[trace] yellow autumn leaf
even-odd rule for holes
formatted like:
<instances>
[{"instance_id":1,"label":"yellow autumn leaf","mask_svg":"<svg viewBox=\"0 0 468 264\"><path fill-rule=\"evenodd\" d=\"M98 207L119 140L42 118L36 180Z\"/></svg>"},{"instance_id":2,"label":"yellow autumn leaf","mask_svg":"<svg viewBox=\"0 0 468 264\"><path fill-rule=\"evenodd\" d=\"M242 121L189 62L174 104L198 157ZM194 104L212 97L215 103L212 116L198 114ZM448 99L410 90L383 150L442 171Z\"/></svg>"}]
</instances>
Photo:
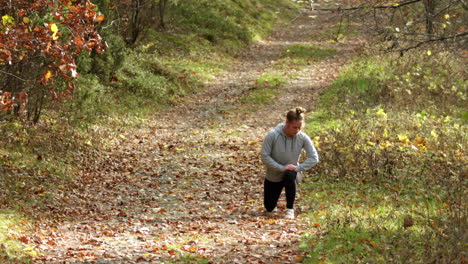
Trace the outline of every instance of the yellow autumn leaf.
<instances>
[{"instance_id":1,"label":"yellow autumn leaf","mask_svg":"<svg viewBox=\"0 0 468 264\"><path fill-rule=\"evenodd\" d=\"M385 149L393 146L391 142L387 141L383 142L382 145L381 143L379 147L381 148L379 149Z\"/></svg>"},{"instance_id":2,"label":"yellow autumn leaf","mask_svg":"<svg viewBox=\"0 0 468 264\"><path fill-rule=\"evenodd\" d=\"M388 131L385 127L384 132L382 135L384 138L388 138Z\"/></svg>"},{"instance_id":3,"label":"yellow autumn leaf","mask_svg":"<svg viewBox=\"0 0 468 264\"><path fill-rule=\"evenodd\" d=\"M428 50L427 53L428 56L431 56L432 54L431 50Z\"/></svg>"},{"instance_id":4,"label":"yellow autumn leaf","mask_svg":"<svg viewBox=\"0 0 468 264\"><path fill-rule=\"evenodd\" d=\"M31 22L31 20L27 17L23 17L23 22L27 24Z\"/></svg>"},{"instance_id":5,"label":"yellow autumn leaf","mask_svg":"<svg viewBox=\"0 0 468 264\"><path fill-rule=\"evenodd\" d=\"M407 136L403 134L399 134L398 137L399 140L402 141L407 141L408 139L408 137Z\"/></svg>"},{"instance_id":6,"label":"yellow autumn leaf","mask_svg":"<svg viewBox=\"0 0 468 264\"><path fill-rule=\"evenodd\" d=\"M58 32L58 28L56 24L54 23L50 23L49 26L50 31L54 34L52 34L52 39L55 40L59 39L58 38L57 34Z\"/></svg>"},{"instance_id":7,"label":"yellow autumn leaf","mask_svg":"<svg viewBox=\"0 0 468 264\"><path fill-rule=\"evenodd\" d=\"M56 33L58 32L58 28L56 24L55 23L51 23L50 26L50 28L51 32Z\"/></svg>"},{"instance_id":8,"label":"yellow autumn leaf","mask_svg":"<svg viewBox=\"0 0 468 264\"><path fill-rule=\"evenodd\" d=\"M193 253L196 252L196 248L194 247L190 247L188 250L188 251Z\"/></svg>"},{"instance_id":9,"label":"yellow autumn leaf","mask_svg":"<svg viewBox=\"0 0 468 264\"><path fill-rule=\"evenodd\" d=\"M50 23L49 26L50 31L52 31L52 33L56 33L58 32L58 28L56 24L54 23Z\"/></svg>"},{"instance_id":10,"label":"yellow autumn leaf","mask_svg":"<svg viewBox=\"0 0 468 264\"><path fill-rule=\"evenodd\" d=\"M3 25L9 24L13 24L14 23L14 19L13 17L8 15L4 15L3 17L2 15L2 21Z\"/></svg>"},{"instance_id":11,"label":"yellow autumn leaf","mask_svg":"<svg viewBox=\"0 0 468 264\"><path fill-rule=\"evenodd\" d=\"M376 113L377 116L381 119L385 119L387 118L387 114L385 113L384 109L379 109Z\"/></svg>"},{"instance_id":12,"label":"yellow autumn leaf","mask_svg":"<svg viewBox=\"0 0 468 264\"><path fill-rule=\"evenodd\" d=\"M327 215L327 212L326 211L318 210L317 213L319 216L323 216Z\"/></svg>"},{"instance_id":13,"label":"yellow autumn leaf","mask_svg":"<svg viewBox=\"0 0 468 264\"><path fill-rule=\"evenodd\" d=\"M449 14L445 14L444 17L446 20L450 19L450 15Z\"/></svg>"},{"instance_id":14,"label":"yellow autumn leaf","mask_svg":"<svg viewBox=\"0 0 468 264\"><path fill-rule=\"evenodd\" d=\"M47 71L45 74L45 79L47 80L53 77L53 75L51 71Z\"/></svg>"},{"instance_id":15,"label":"yellow autumn leaf","mask_svg":"<svg viewBox=\"0 0 468 264\"><path fill-rule=\"evenodd\" d=\"M425 144L425 141L423 137L418 136L418 137L415 138L414 141L416 144Z\"/></svg>"}]
</instances>

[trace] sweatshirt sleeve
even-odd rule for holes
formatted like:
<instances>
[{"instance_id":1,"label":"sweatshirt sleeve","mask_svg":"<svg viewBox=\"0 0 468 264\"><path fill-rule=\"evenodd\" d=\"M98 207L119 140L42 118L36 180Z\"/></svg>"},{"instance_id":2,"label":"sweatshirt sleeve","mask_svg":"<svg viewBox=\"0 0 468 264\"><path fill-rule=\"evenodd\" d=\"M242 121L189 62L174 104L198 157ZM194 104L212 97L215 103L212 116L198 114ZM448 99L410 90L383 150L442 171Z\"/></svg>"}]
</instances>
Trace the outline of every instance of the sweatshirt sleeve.
<instances>
[{"instance_id":1,"label":"sweatshirt sleeve","mask_svg":"<svg viewBox=\"0 0 468 264\"><path fill-rule=\"evenodd\" d=\"M261 159L262 161L267 167L281 171L282 171L284 166L280 164L273 159L271 155L272 153L275 136L275 132L269 132L265 138L263 144L261 152Z\"/></svg>"},{"instance_id":2,"label":"sweatshirt sleeve","mask_svg":"<svg viewBox=\"0 0 468 264\"><path fill-rule=\"evenodd\" d=\"M309 136L305 135L304 144L304 148L307 154L307 159L302 163L296 167L296 171L300 172L303 171L307 170L311 168L319 162L318 154L314 146L312 141Z\"/></svg>"}]
</instances>

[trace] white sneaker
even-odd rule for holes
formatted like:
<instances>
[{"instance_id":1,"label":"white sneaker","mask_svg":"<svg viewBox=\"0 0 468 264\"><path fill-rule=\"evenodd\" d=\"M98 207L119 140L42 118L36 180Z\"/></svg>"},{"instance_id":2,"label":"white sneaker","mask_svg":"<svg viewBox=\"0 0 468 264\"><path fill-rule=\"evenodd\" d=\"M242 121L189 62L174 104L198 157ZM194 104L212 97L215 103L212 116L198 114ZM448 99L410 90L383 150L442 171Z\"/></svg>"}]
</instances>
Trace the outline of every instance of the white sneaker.
<instances>
[{"instance_id":1,"label":"white sneaker","mask_svg":"<svg viewBox=\"0 0 468 264\"><path fill-rule=\"evenodd\" d=\"M294 209L288 209L286 210L285 219L294 219Z\"/></svg>"}]
</instances>

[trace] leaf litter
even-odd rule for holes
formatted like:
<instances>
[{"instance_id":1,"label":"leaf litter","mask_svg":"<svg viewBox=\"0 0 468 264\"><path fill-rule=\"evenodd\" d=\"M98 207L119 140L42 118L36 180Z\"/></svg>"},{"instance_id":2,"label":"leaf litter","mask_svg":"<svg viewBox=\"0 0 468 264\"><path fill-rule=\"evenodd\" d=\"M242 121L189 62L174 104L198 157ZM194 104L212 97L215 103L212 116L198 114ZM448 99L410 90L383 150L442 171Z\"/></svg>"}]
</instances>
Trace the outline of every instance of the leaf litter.
<instances>
[{"instance_id":1,"label":"leaf litter","mask_svg":"<svg viewBox=\"0 0 468 264\"><path fill-rule=\"evenodd\" d=\"M274 104L262 106L249 106L241 103L239 98L263 72L278 71L272 67L283 52L292 44L310 42L310 37L335 22L326 14L314 12L301 14L289 25L275 33L268 39L255 44L232 65L231 69L206 85L203 91L186 97L183 101L165 113L158 113L141 128L119 130L113 146L82 170L73 185L56 191L64 206L51 209L57 220L44 220L31 238L23 238L34 242L36 248L43 253L37 263L159 263L206 260L210 263L294 263L303 260L303 254L298 248L299 240L307 226L313 225L301 213L300 197L296 207L299 214L295 220L282 220L285 204L284 194L280 199L276 215L270 218L263 216L263 184L264 170L259 153L265 133L281 121L286 110L301 105L311 110L320 91L331 83L353 53L353 48L343 44L336 44L337 53L332 57L313 63L295 71L296 77L283 87Z\"/></svg>"}]
</instances>

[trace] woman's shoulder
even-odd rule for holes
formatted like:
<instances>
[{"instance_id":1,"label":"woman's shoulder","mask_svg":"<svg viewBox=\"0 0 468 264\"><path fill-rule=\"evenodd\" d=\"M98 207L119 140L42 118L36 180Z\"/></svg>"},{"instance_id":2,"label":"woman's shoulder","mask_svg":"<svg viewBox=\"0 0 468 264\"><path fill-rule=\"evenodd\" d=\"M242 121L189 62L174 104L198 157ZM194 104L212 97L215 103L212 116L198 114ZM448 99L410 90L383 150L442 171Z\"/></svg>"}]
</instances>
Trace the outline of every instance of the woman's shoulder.
<instances>
[{"instance_id":1,"label":"woman's shoulder","mask_svg":"<svg viewBox=\"0 0 468 264\"><path fill-rule=\"evenodd\" d=\"M306 134L308 133L306 133L302 131L298 133L298 135L301 139L308 140L306 139L310 140L310 137Z\"/></svg>"}]
</instances>

